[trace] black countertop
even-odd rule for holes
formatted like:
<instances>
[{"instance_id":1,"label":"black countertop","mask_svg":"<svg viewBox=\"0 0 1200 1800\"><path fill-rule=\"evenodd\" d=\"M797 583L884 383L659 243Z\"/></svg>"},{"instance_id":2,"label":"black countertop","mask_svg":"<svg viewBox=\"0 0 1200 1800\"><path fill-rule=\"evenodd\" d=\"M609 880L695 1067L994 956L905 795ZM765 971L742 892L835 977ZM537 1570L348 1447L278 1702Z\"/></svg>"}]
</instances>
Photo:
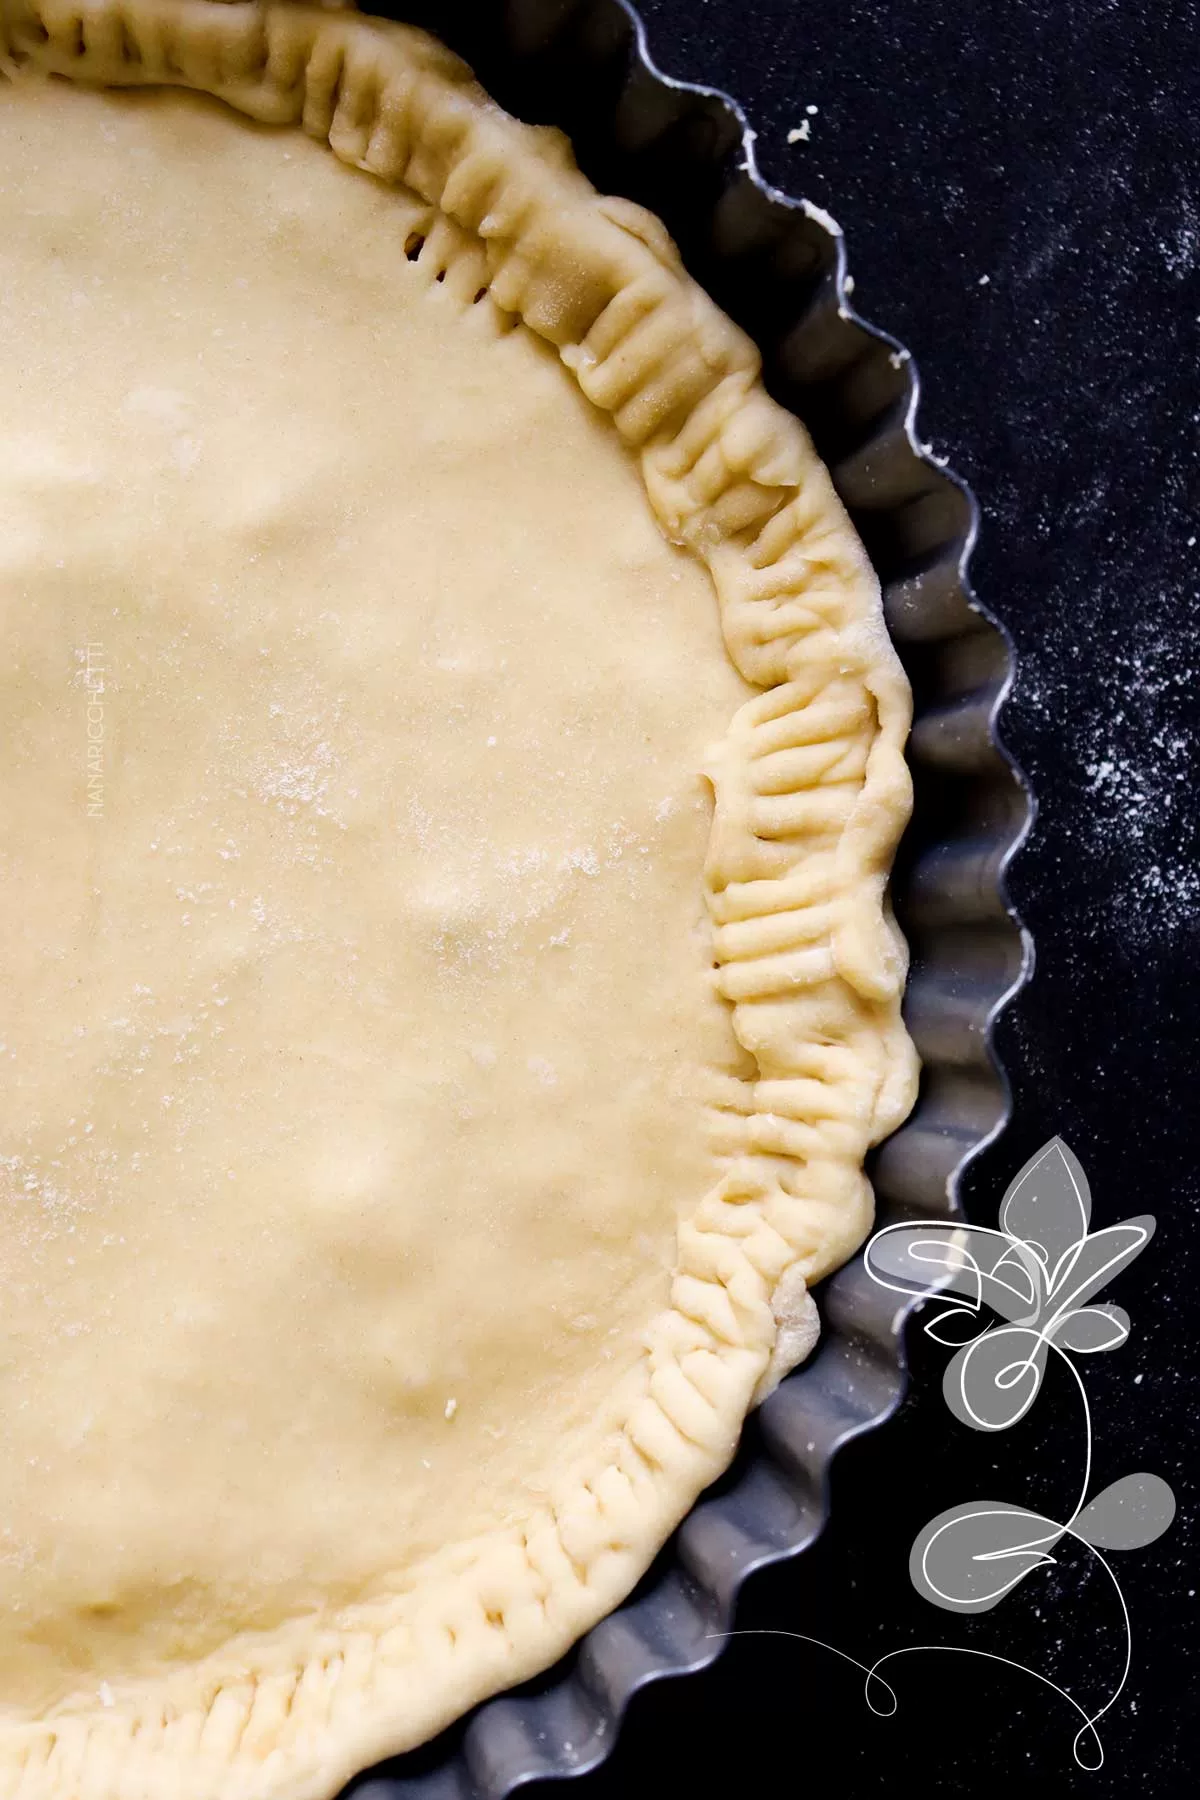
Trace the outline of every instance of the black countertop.
<instances>
[{"instance_id":1,"label":"black countertop","mask_svg":"<svg viewBox=\"0 0 1200 1800\"><path fill-rule=\"evenodd\" d=\"M923 1523L957 1501L984 1497L1069 1516L1084 1475L1085 1433L1079 1392L1059 1365L1027 1420L998 1437L972 1432L952 1418L940 1395L947 1353L910 1328L913 1387L899 1415L835 1464L832 1522L816 1549L747 1583L736 1621L739 1631L807 1633L820 1644L760 1635L736 1637L712 1671L641 1694L605 1768L574 1783L577 1800L645 1793L888 1793L911 1781L932 1794L1185 1794L1200 1775L1193 1720L1200 1579L1188 1503L1198 1446L1195 1323L1200 923L1200 703L1197 318L1200 314L1200 193L1195 145L1200 14L1192 4L1098 0L642 0L650 52L665 72L728 90L748 112L764 177L827 208L845 230L858 310L909 345L924 380L919 432L977 491L983 520L972 572L981 599L1010 630L1020 659L1002 730L1038 796L1036 826L1011 869L1010 892L1036 944L1036 971L997 1031L1013 1094L1013 1122L973 1168L965 1192L971 1217L994 1224L1003 1190L1024 1159L1058 1132L1091 1176L1095 1227L1150 1211L1159 1227L1144 1255L1106 1292L1132 1315L1131 1341L1113 1354L1081 1359L1094 1430L1092 1489L1139 1469L1165 1477L1181 1504L1173 1527L1149 1549L1111 1555L1132 1632L1128 1681L1098 1725L1106 1760L1097 1774L1076 1767L1071 1743L1082 1721L1059 1688L1093 1713L1119 1684L1126 1649L1121 1599L1103 1567L1073 1542L988 1614L967 1618L929 1606L908 1582L908 1550ZM867 1706L859 1663L922 1644L886 1665L899 1709L879 1718Z\"/></svg>"}]
</instances>

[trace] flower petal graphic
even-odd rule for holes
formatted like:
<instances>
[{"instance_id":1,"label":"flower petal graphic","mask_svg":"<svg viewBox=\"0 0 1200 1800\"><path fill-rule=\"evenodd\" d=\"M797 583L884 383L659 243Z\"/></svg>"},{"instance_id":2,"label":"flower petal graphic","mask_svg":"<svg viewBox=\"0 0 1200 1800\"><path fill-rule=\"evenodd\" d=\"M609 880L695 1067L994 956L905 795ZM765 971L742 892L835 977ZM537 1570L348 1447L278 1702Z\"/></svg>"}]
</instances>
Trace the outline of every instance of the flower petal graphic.
<instances>
[{"instance_id":1,"label":"flower petal graphic","mask_svg":"<svg viewBox=\"0 0 1200 1800\"><path fill-rule=\"evenodd\" d=\"M1084 1355L1119 1348L1128 1338L1130 1327L1129 1315L1122 1309L1109 1303L1094 1307L1085 1307L1062 1315L1051 1331L1054 1343L1062 1350Z\"/></svg>"},{"instance_id":2,"label":"flower petal graphic","mask_svg":"<svg viewBox=\"0 0 1200 1800\"><path fill-rule=\"evenodd\" d=\"M1051 1275L1048 1312L1056 1316L1079 1308L1110 1281L1140 1253L1155 1231L1155 1221L1152 1215L1143 1215L1093 1233L1065 1251Z\"/></svg>"},{"instance_id":3,"label":"flower petal graphic","mask_svg":"<svg viewBox=\"0 0 1200 1800\"><path fill-rule=\"evenodd\" d=\"M925 1293L935 1284L939 1291L956 1294L975 1311L984 1303L1009 1322L1031 1323L1037 1316L1045 1288L1044 1270L1038 1259L1025 1245L1015 1244L996 1229L969 1224L904 1223L883 1228L869 1242L864 1256L868 1273L879 1285L906 1294Z\"/></svg>"},{"instance_id":4,"label":"flower petal graphic","mask_svg":"<svg viewBox=\"0 0 1200 1800\"><path fill-rule=\"evenodd\" d=\"M1047 1355L1047 1343L1039 1331L1013 1324L988 1331L960 1350L951 1360L943 1375L943 1393L947 1405L959 1420L977 1430L996 1431L1009 1428L1027 1413L1040 1387Z\"/></svg>"},{"instance_id":5,"label":"flower petal graphic","mask_svg":"<svg viewBox=\"0 0 1200 1800\"><path fill-rule=\"evenodd\" d=\"M1090 1188L1085 1174L1077 1158L1061 1138L1054 1137L1026 1162L1006 1191L998 1217L1003 1232L1039 1251L1045 1267L1054 1269L1066 1252L1086 1236L1091 1212Z\"/></svg>"},{"instance_id":6,"label":"flower petal graphic","mask_svg":"<svg viewBox=\"0 0 1200 1800\"><path fill-rule=\"evenodd\" d=\"M978 1309L969 1305L957 1304L948 1307L925 1322L924 1331L927 1337L944 1347L957 1350L973 1341L990 1327L985 1324Z\"/></svg>"},{"instance_id":7,"label":"flower petal graphic","mask_svg":"<svg viewBox=\"0 0 1200 1800\"><path fill-rule=\"evenodd\" d=\"M1033 1569L1054 1562L1049 1552L1063 1534L1063 1527L1025 1508L983 1500L961 1504L938 1515L920 1531L910 1552L909 1571L913 1585L923 1597L944 1609L974 1614L991 1609Z\"/></svg>"},{"instance_id":8,"label":"flower petal graphic","mask_svg":"<svg viewBox=\"0 0 1200 1800\"><path fill-rule=\"evenodd\" d=\"M1118 1550L1143 1548L1153 1542L1169 1528L1175 1516L1176 1502L1172 1490L1163 1479L1151 1473L1138 1472L1117 1480L1092 1499L1072 1523L1071 1532L1095 1547Z\"/></svg>"}]
</instances>

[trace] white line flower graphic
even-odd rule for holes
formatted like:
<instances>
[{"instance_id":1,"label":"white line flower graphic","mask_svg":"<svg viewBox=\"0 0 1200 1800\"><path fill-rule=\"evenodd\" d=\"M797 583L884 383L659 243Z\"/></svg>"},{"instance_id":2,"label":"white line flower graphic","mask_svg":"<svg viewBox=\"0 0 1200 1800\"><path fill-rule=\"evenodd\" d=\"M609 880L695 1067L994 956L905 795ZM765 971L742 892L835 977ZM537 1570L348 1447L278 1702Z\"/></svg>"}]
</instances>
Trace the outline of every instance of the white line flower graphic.
<instances>
[{"instance_id":1,"label":"white line flower graphic","mask_svg":"<svg viewBox=\"0 0 1200 1800\"><path fill-rule=\"evenodd\" d=\"M1114 1349L1126 1341L1130 1323L1122 1308L1087 1302L1138 1255L1153 1233L1155 1222L1148 1214L1089 1234L1090 1193L1082 1167L1064 1142L1055 1137L1024 1166L1004 1196L998 1229L974 1225L900 1224L884 1228L868 1243L867 1270L880 1285L907 1294L927 1292L932 1281L959 1298L924 1327L930 1337L957 1350L945 1371L943 1386L946 1402L961 1421L979 1430L1005 1430L1022 1419L1038 1394L1050 1349L1082 1355ZM985 1322L985 1305L1004 1322L997 1326Z\"/></svg>"},{"instance_id":2,"label":"white line flower graphic","mask_svg":"<svg viewBox=\"0 0 1200 1800\"><path fill-rule=\"evenodd\" d=\"M1103 1551L1144 1548L1169 1528L1176 1510L1172 1490L1159 1476L1142 1471L1118 1479L1089 1500L1093 1433L1087 1393L1073 1357L1119 1348L1129 1336L1129 1319L1121 1308L1092 1298L1146 1246L1156 1226L1149 1214L1090 1233L1090 1193L1084 1170L1066 1144L1056 1136L1029 1160L1010 1184L1000 1208L998 1228L937 1222L899 1223L877 1231L864 1252L868 1274L883 1287L910 1297L950 1293L957 1298L924 1327L930 1337L955 1349L942 1381L946 1402L959 1421L978 1431L1001 1432L1022 1420L1037 1397L1052 1350L1070 1371L1080 1396L1085 1422L1085 1466L1078 1501L1065 1525L1020 1505L978 1499L949 1508L923 1527L910 1549L909 1574L918 1594L943 1609L964 1614L988 1612L1034 1570L1055 1564L1054 1549L1069 1539L1085 1545L1112 1583L1124 1627L1125 1653L1120 1681L1103 1705L1091 1712L1049 1676L991 1651L960 1645L910 1645L885 1653L869 1665L832 1645L822 1645L864 1672L866 1704L879 1717L895 1713L898 1696L880 1672L886 1664L924 1651L947 1650L1020 1669L1060 1695L1082 1722L1072 1743L1078 1766L1093 1771L1105 1761L1096 1723L1117 1702L1129 1675L1133 1651L1129 1615L1118 1581ZM766 1634L823 1643L802 1633L783 1631Z\"/></svg>"},{"instance_id":3,"label":"white line flower graphic","mask_svg":"<svg viewBox=\"0 0 1200 1800\"><path fill-rule=\"evenodd\" d=\"M1064 1525L1022 1506L981 1500L953 1506L929 1522L917 1536L910 1554L910 1577L919 1594L940 1607L965 1614L988 1611L1033 1570L1055 1563L1054 1547L1069 1537L1088 1546L1113 1583L1125 1627L1126 1653L1121 1680L1102 1708L1090 1715L1059 1688L1084 1720L1073 1745L1080 1766L1096 1768L1104 1759L1095 1723L1115 1703L1125 1684L1132 1656L1129 1617L1117 1579L1101 1550L1144 1548L1170 1527L1176 1507L1171 1488L1160 1477L1143 1471L1120 1478L1089 1500L1092 1454L1091 1416L1087 1393L1072 1357L1116 1349L1129 1337L1129 1316L1117 1305L1091 1303L1094 1296L1144 1249L1156 1225L1148 1214L1090 1233L1091 1197L1085 1172L1067 1145L1056 1136L1026 1163L1005 1193L996 1229L969 1224L905 1223L883 1228L867 1245L866 1266L874 1281L903 1294L928 1293L931 1285L958 1298L925 1326L929 1336L956 1349L943 1377L943 1394L955 1417L976 1431L1005 1431L1025 1416L1039 1393L1051 1350L1071 1372L1081 1398L1086 1428L1085 1468L1077 1505Z\"/></svg>"}]
</instances>

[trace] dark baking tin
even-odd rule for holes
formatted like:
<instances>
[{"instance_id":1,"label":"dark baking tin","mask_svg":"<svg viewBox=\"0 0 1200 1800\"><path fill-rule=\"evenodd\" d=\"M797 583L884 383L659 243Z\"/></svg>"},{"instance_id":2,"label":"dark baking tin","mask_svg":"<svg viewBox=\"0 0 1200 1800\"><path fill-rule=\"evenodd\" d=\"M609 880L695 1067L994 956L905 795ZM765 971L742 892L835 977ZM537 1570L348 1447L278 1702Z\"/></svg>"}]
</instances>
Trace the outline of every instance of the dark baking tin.
<instances>
[{"instance_id":1,"label":"dark baking tin","mask_svg":"<svg viewBox=\"0 0 1200 1800\"><path fill-rule=\"evenodd\" d=\"M849 306L843 235L821 211L766 187L754 168L753 135L739 107L723 93L669 80L651 64L638 15L622 0L400 0L391 4L365 6L431 29L471 64L486 89L519 118L563 127L593 184L643 203L663 217L695 278L760 345L768 388L806 423L880 575L889 627L914 689L915 718L909 751L915 786L914 814L893 869L892 897L913 956L904 1014L924 1064L917 1107L871 1161L880 1221L957 1215L961 1173L1006 1121L1009 1093L990 1041L993 1019L1027 974L1033 952L1006 899L1005 868L1033 818L1028 786L997 734L996 716L1012 677L1012 644L971 593L966 570L978 518L971 490L936 461L915 435L918 377L908 352ZM913 1309L869 1280L860 1254L818 1289L824 1336L813 1358L784 1382L748 1424L732 1471L696 1505L632 1596L541 1678L482 1704L433 1742L354 1783L353 1800L500 1800L531 1779L585 1772L609 1753L630 1695L647 1681L696 1670L714 1660L746 1574L813 1545L828 1514L828 1467L838 1448L891 1415L906 1388L903 1323Z\"/></svg>"}]
</instances>

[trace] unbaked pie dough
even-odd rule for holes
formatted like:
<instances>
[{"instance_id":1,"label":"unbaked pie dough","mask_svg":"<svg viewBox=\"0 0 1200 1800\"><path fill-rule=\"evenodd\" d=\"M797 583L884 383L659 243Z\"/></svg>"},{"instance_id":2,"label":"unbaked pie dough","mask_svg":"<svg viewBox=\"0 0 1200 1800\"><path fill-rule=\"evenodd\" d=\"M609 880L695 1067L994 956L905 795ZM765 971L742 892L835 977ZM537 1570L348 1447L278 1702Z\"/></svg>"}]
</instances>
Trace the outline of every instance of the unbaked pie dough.
<instances>
[{"instance_id":1,"label":"unbaked pie dough","mask_svg":"<svg viewBox=\"0 0 1200 1800\"><path fill-rule=\"evenodd\" d=\"M0 769L0 1418L0 1796L13 1800L326 1800L353 1773L546 1665L624 1596L700 1490L729 1462L745 1412L812 1339L808 1285L854 1252L872 1218L862 1155L912 1104L915 1060L897 1010L906 964L884 891L907 806L908 687L883 630L875 578L803 430L763 393L754 346L691 284L656 219L587 185L559 134L515 124L425 35L341 11L203 0L0 0L0 565L7 745Z\"/></svg>"}]
</instances>

